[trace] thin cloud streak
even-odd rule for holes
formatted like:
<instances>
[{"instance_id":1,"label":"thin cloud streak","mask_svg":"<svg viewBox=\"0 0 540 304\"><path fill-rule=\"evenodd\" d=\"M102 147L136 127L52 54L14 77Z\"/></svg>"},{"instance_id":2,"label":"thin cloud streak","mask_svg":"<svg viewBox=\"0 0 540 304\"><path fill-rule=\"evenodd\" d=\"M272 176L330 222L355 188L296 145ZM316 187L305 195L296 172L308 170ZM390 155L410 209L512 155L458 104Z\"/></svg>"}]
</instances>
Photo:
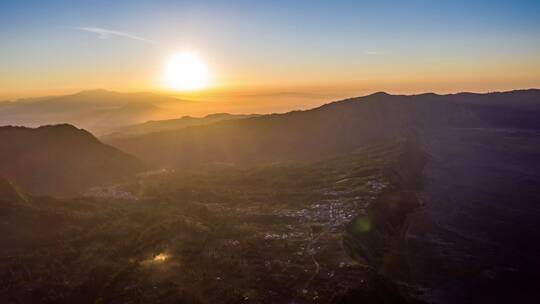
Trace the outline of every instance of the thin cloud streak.
<instances>
[{"instance_id":1,"label":"thin cloud streak","mask_svg":"<svg viewBox=\"0 0 540 304\"><path fill-rule=\"evenodd\" d=\"M148 43L153 43L153 41L148 39L142 38L142 37L131 34L132 33L118 31L95 27L77 27L75 28L79 30L97 34L100 39L105 39L103 40L109 39L116 36L117 37L123 37L131 39Z\"/></svg>"}]
</instances>

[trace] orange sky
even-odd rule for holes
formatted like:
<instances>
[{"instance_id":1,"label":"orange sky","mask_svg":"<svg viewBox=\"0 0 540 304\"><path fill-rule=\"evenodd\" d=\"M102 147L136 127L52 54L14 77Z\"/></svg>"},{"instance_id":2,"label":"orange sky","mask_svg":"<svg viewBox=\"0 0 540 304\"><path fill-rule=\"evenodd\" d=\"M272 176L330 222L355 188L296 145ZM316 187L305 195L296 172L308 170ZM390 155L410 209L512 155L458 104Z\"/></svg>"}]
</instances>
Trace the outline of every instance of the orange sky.
<instances>
[{"instance_id":1,"label":"orange sky","mask_svg":"<svg viewBox=\"0 0 540 304\"><path fill-rule=\"evenodd\" d=\"M540 4L528 1L429 2L413 0L406 3L351 1L322 2L317 1L286 3L236 3L217 1L211 5L188 1L155 4L143 1L95 1L89 4L69 1L54 1L50 3L2 2L0 6L0 42L0 100L73 93L81 90L104 89L126 92L146 91L172 93L163 83L163 76L168 60L177 53L187 51L195 53L204 61L212 77L208 88L187 96L200 100L230 101L233 108L236 99L258 101L252 111L264 113L265 103L279 102L291 109L319 104L323 101L381 91L406 94L426 92L447 93L466 91L482 92L540 87Z\"/></svg>"}]
</instances>

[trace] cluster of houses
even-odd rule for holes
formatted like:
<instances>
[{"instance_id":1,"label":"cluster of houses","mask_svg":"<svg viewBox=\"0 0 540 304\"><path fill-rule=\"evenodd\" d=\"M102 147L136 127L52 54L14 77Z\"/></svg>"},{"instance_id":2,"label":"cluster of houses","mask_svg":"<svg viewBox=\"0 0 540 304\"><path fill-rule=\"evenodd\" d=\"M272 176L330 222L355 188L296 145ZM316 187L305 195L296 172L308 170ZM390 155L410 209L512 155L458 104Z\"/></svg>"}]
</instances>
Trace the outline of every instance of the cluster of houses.
<instances>
[{"instance_id":1,"label":"cluster of houses","mask_svg":"<svg viewBox=\"0 0 540 304\"><path fill-rule=\"evenodd\" d=\"M95 187L88 190L83 194L84 197L104 199L127 200L138 200L137 196L130 192L123 190L118 187L114 186L110 186L108 187Z\"/></svg>"},{"instance_id":2,"label":"cluster of houses","mask_svg":"<svg viewBox=\"0 0 540 304\"><path fill-rule=\"evenodd\" d=\"M369 192L364 196L347 197L348 191L325 190L323 193L327 196L333 197L313 204L307 208L296 210L289 209L276 211L275 215L295 218L301 223L311 223L329 227L331 231L336 232L341 230L343 226L350 222L356 216L363 213L369 204L376 198L376 194L382 191L388 186L387 182L381 179L374 179L366 183L366 187ZM278 237L269 233L269 239Z\"/></svg>"}]
</instances>

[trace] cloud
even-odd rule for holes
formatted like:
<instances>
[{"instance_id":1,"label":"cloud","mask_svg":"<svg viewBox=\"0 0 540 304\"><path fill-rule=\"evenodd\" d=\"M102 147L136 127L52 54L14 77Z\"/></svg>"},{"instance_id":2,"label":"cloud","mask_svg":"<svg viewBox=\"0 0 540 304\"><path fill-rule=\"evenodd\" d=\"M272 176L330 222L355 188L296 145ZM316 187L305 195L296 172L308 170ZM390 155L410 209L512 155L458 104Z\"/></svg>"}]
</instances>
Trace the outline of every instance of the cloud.
<instances>
[{"instance_id":1,"label":"cloud","mask_svg":"<svg viewBox=\"0 0 540 304\"><path fill-rule=\"evenodd\" d=\"M384 55L385 53L384 51L374 50L367 50L363 52L365 53L363 54L370 55Z\"/></svg>"},{"instance_id":2,"label":"cloud","mask_svg":"<svg viewBox=\"0 0 540 304\"><path fill-rule=\"evenodd\" d=\"M148 43L153 43L153 41L131 34L131 33L112 30L102 28L94 27L76 27L76 29L88 32L97 34L100 39L109 39L113 37L123 37L131 39Z\"/></svg>"}]
</instances>

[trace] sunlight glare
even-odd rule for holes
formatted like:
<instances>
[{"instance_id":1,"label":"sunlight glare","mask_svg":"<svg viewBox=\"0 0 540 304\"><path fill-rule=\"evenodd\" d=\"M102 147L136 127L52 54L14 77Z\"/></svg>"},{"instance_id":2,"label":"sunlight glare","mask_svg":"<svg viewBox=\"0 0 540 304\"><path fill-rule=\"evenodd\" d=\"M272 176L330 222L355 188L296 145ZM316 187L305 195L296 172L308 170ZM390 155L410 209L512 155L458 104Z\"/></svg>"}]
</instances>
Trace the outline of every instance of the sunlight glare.
<instances>
[{"instance_id":1,"label":"sunlight glare","mask_svg":"<svg viewBox=\"0 0 540 304\"><path fill-rule=\"evenodd\" d=\"M168 259L169 256L168 255L164 253L161 253L157 255L153 258L154 263L155 262L163 262Z\"/></svg>"},{"instance_id":2,"label":"sunlight glare","mask_svg":"<svg viewBox=\"0 0 540 304\"><path fill-rule=\"evenodd\" d=\"M209 83L209 76L207 67L201 58L195 54L185 52L187 53L179 53L174 55L166 64L164 78L167 88L180 91L190 91L199 90L207 87Z\"/></svg>"}]
</instances>

